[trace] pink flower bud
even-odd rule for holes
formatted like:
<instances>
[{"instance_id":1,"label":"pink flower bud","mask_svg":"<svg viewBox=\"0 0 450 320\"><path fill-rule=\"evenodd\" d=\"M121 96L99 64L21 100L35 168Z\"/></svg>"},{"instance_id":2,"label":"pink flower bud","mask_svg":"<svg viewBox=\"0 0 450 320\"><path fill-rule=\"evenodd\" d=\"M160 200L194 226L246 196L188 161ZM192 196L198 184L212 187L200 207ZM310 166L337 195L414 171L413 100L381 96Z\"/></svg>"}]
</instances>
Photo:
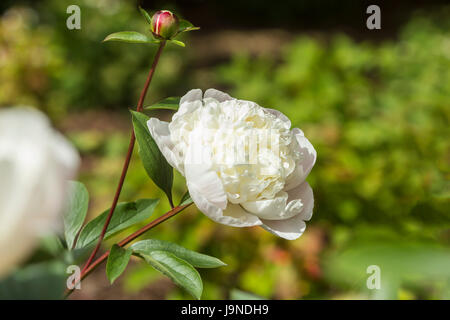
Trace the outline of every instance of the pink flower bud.
<instances>
[{"instance_id":1,"label":"pink flower bud","mask_svg":"<svg viewBox=\"0 0 450 320\"><path fill-rule=\"evenodd\" d=\"M158 38L163 39L169 39L174 36L178 32L179 24L179 20L177 16L170 11L166 10L160 10L153 15L151 23L151 30L154 35Z\"/></svg>"}]
</instances>

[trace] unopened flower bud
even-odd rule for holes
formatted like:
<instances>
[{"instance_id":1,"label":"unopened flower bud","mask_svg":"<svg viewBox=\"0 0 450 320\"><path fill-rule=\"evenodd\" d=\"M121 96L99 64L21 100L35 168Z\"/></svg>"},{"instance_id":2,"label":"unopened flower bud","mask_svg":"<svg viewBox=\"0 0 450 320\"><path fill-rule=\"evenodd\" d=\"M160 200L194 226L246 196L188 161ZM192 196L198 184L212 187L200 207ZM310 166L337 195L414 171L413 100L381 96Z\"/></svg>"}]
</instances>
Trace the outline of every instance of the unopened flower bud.
<instances>
[{"instance_id":1,"label":"unopened flower bud","mask_svg":"<svg viewBox=\"0 0 450 320\"><path fill-rule=\"evenodd\" d=\"M151 30L154 35L158 38L163 39L169 39L174 36L178 32L179 24L179 20L177 16L170 11L166 10L162 10L155 13L152 18L151 25Z\"/></svg>"}]
</instances>

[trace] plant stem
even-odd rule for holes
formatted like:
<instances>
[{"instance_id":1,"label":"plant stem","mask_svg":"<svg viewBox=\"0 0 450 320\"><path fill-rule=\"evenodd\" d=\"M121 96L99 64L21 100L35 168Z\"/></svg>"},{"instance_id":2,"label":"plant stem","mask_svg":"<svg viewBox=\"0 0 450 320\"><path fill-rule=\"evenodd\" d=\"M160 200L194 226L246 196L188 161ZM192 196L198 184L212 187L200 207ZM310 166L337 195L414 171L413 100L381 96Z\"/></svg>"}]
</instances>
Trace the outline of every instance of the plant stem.
<instances>
[{"instance_id":1,"label":"plant stem","mask_svg":"<svg viewBox=\"0 0 450 320\"><path fill-rule=\"evenodd\" d=\"M153 228L172 217L191 205L192 203L182 206L178 206L173 208L169 211L163 215L156 219L117 243L118 246L122 247L128 244L149 230ZM80 278L80 282L91 272L98 266L108 258L110 251L107 251L101 256L97 259L87 268L81 272ZM67 297L74 291L68 289L65 293L65 297Z\"/></svg>"},{"instance_id":2,"label":"plant stem","mask_svg":"<svg viewBox=\"0 0 450 320\"><path fill-rule=\"evenodd\" d=\"M119 182L117 186L111 207L104 225L96 246L82 269L82 273L86 271L89 267L96 255L100 247L103 240L117 204L124 182L128 169L130 161L134 147L136 138L135 137L134 131L132 131L129 144L128 149ZM142 111L144 100L160 57L162 51L165 45L165 41L161 41L158 49L153 60L153 62L148 74L146 82L140 96L137 106L137 110L138 112Z\"/></svg>"}]
</instances>

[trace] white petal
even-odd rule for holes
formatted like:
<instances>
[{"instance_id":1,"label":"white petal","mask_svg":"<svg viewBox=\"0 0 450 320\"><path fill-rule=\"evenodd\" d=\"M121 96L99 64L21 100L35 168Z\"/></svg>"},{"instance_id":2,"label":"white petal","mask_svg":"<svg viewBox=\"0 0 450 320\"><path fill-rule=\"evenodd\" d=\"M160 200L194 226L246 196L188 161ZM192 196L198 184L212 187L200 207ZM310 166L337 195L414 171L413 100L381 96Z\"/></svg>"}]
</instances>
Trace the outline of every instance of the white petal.
<instances>
[{"instance_id":1,"label":"white petal","mask_svg":"<svg viewBox=\"0 0 450 320\"><path fill-rule=\"evenodd\" d=\"M281 220L288 219L298 214L302 210L303 206L301 199L296 198L288 199L288 193L282 191L273 199L268 199L253 201L246 202L242 204L242 207L249 212L254 214L260 218L270 220Z\"/></svg>"},{"instance_id":2,"label":"white petal","mask_svg":"<svg viewBox=\"0 0 450 320\"><path fill-rule=\"evenodd\" d=\"M295 146L300 153L301 157L297 162L294 171L287 177L285 186L285 190L289 190L294 188L301 184L305 180L315 163L317 156L316 150L314 148L307 138L304 136L302 131L297 128L293 128L293 134L296 139L293 143L298 142Z\"/></svg>"},{"instance_id":3,"label":"white petal","mask_svg":"<svg viewBox=\"0 0 450 320\"><path fill-rule=\"evenodd\" d=\"M306 228L306 223L302 220L296 216L292 218L287 220L263 220L262 219L263 223L262 227L266 230L270 232L275 235L288 240L293 240L297 239L302 235Z\"/></svg>"},{"instance_id":4,"label":"white petal","mask_svg":"<svg viewBox=\"0 0 450 320\"><path fill-rule=\"evenodd\" d=\"M199 164L193 164L185 163L185 173L186 179L189 189L195 189L196 192L200 193L205 200L210 204L220 209L225 209L227 205L227 198L221 181L216 172L210 169L207 165Z\"/></svg>"},{"instance_id":5,"label":"white petal","mask_svg":"<svg viewBox=\"0 0 450 320\"><path fill-rule=\"evenodd\" d=\"M263 224L262 227L268 231L276 235L289 240L294 240L300 237L303 233L306 227L305 221L307 221L311 218L314 204L313 193L311 188L307 182L305 182L290 192L290 197L297 198L301 198L303 205L302 211L297 215L289 219L283 220L262 220Z\"/></svg>"},{"instance_id":6,"label":"white petal","mask_svg":"<svg viewBox=\"0 0 450 320\"><path fill-rule=\"evenodd\" d=\"M269 113L274 115L275 116L279 119L285 122L288 128L292 127L291 126L291 122L288 117L281 112L277 110L268 108L264 108L264 112L265 111Z\"/></svg>"},{"instance_id":7,"label":"white petal","mask_svg":"<svg viewBox=\"0 0 450 320\"><path fill-rule=\"evenodd\" d=\"M180 101L178 111L174 114L172 118L172 122L178 118L179 118L184 115L190 113L194 111L202 106L202 91L199 89L192 89L181 98Z\"/></svg>"},{"instance_id":8,"label":"white petal","mask_svg":"<svg viewBox=\"0 0 450 320\"><path fill-rule=\"evenodd\" d=\"M295 188L288 191L289 196L288 200L296 199L300 199L303 205L302 209L299 215L300 218L305 221L309 221L312 217L314 205L314 200L313 191L308 182L305 182Z\"/></svg>"},{"instance_id":9,"label":"white petal","mask_svg":"<svg viewBox=\"0 0 450 320\"><path fill-rule=\"evenodd\" d=\"M189 91L180 99L180 106L187 102L201 101L202 99L202 90L200 89L193 89Z\"/></svg>"},{"instance_id":10,"label":"white petal","mask_svg":"<svg viewBox=\"0 0 450 320\"><path fill-rule=\"evenodd\" d=\"M181 103L178 110L172 117L172 121L169 126L174 124L178 118L181 118L186 115L193 112L199 108L201 108L203 104L201 100L198 100L194 101L190 101L184 102L182 105Z\"/></svg>"},{"instance_id":11,"label":"white petal","mask_svg":"<svg viewBox=\"0 0 450 320\"><path fill-rule=\"evenodd\" d=\"M155 118L150 118L147 123L150 133L158 146L159 149L166 159L169 164L173 167L177 169L180 173L184 175L184 171L183 162L180 156L180 153L170 138L169 123L164 121L160 121L159 119Z\"/></svg>"},{"instance_id":12,"label":"white petal","mask_svg":"<svg viewBox=\"0 0 450 320\"><path fill-rule=\"evenodd\" d=\"M204 98L213 98L218 101L221 102L223 102L228 100L232 100L235 98L233 98L229 95L228 94L218 90L211 88L209 89L207 89L204 94Z\"/></svg>"},{"instance_id":13,"label":"white petal","mask_svg":"<svg viewBox=\"0 0 450 320\"><path fill-rule=\"evenodd\" d=\"M207 163L203 164L194 164L185 162L185 175L189 192L192 199L200 211L216 222L227 225L237 227L246 227L250 226L261 225L259 218L247 212L238 205L229 204L221 181L217 174Z\"/></svg>"}]
</instances>

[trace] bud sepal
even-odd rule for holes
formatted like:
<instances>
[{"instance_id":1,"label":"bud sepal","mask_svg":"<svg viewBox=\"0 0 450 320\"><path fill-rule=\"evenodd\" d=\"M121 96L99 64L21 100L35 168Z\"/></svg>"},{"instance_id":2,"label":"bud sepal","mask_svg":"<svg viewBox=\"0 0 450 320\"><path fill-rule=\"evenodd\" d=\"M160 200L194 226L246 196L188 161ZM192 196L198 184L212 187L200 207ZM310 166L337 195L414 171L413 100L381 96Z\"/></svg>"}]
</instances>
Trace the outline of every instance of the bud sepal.
<instances>
[{"instance_id":1,"label":"bud sepal","mask_svg":"<svg viewBox=\"0 0 450 320\"><path fill-rule=\"evenodd\" d=\"M198 30L201 28L199 27L197 27L192 24L192 23L186 20L182 19L180 19L179 27L177 35L181 33L186 32Z\"/></svg>"},{"instance_id":2,"label":"bud sepal","mask_svg":"<svg viewBox=\"0 0 450 320\"><path fill-rule=\"evenodd\" d=\"M102 42L112 41L116 41L132 43L151 44L158 44L162 41L167 41L185 48L185 44L181 41L173 39L182 33L201 29L195 26L190 22L184 19L180 19L169 10L161 10L156 12L152 15L141 7L139 5L139 10L142 15L150 25L152 37L135 31L123 31L110 34Z\"/></svg>"}]
</instances>

